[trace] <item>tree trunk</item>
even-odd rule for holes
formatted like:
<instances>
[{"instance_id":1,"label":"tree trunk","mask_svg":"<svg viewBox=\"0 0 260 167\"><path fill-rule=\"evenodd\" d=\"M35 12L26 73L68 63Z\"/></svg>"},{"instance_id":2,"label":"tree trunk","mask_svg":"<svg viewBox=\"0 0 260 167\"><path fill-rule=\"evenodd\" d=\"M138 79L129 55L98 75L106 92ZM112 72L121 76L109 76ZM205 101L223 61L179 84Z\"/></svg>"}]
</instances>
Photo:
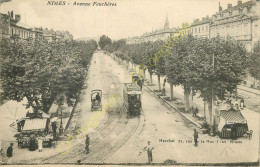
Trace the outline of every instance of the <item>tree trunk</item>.
<instances>
[{"instance_id":1,"label":"tree trunk","mask_svg":"<svg viewBox=\"0 0 260 167\"><path fill-rule=\"evenodd\" d=\"M160 78L160 74L157 75L158 79L158 87L159 85L158 90L161 91L161 87Z\"/></svg>"},{"instance_id":2,"label":"tree trunk","mask_svg":"<svg viewBox=\"0 0 260 167\"><path fill-rule=\"evenodd\" d=\"M206 109L207 101L208 100L204 99L204 117L206 121Z\"/></svg>"},{"instance_id":3,"label":"tree trunk","mask_svg":"<svg viewBox=\"0 0 260 167\"><path fill-rule=\"evenodd\" d=\"M189 99L190 95L190 88L189 88L185 86L184 87L184 98L185 110L187 113L190 109Z\"/></svg>"},{"instance_id":4,"label":"tree trunk","mask_svg":"<svg viewBox=\"0 0 260 167\"><path fill-rule=\"evenodd\" d=\"M150 73L150 84L152 85L153 84L152 79L152 72L148 72Z\"/></svg>"},{"instance_id":5,"label":"tree trunk","mask_svg":"<svg viewBox=\"0 0 260 167\"><path fill-rule=\"evenodd\" d=\"M174 96L173 98L173 84L170 83L170 89L171 95L170 99L173 100Z\"/></svg>"},{"instance_id":6,"label":"tree trunk","mask_svg":"<svg viewBox=\"0 0 260 167\"><path fill-rule=\"evenodd\" d=\"M214 125L215 127L214 123L215 124L213 116L213 111L214 113L212 103L212 98L208 98L207 100L209 113L209 117L210 121L209 120L210 124L210 135L213 136L214 134L215 128Z\"/></svg>"},{"instance_id":7,"label":"tree trunk","mask_svg":"<svg viewBox=\"0 0 260 167\"><path fill-rule=\"evenodd\" d=\"M143 78L145 81L146 78L145 73L146 75L146 70L144 68L143 72L143 76L144 74Z\"/></svg>"}]
</instances>

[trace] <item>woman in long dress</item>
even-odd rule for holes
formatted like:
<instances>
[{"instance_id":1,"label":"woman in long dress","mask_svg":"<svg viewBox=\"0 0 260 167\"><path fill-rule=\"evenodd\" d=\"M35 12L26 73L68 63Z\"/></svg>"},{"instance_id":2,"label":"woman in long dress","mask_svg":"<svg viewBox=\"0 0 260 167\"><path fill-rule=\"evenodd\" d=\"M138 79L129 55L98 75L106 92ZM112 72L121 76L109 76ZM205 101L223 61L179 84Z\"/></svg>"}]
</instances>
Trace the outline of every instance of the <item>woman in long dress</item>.
<instances>
[{"instance_id":1,"label":"woman in long dress","mask_svg":"<svg viewBox=\"0 0 260 167\"><path fill-rule=\"evenodd\" d=\"M36 146L37 146L35 142L36 142L35 138L36 139L34 134L33 133L30 137L29 148L30 151L35 151L36 150Z\"/></svg>"},{"instance_id":2,"label":"woman in long dress","mask_svg":"<svg viewBox=\"0 0 260 167\"><path fill-rule=\"evenodd\" d=\"M38 146L39 152L42 152L43 144L43 142L40 136L38 139Z\"/></svg>"}]
</instances>

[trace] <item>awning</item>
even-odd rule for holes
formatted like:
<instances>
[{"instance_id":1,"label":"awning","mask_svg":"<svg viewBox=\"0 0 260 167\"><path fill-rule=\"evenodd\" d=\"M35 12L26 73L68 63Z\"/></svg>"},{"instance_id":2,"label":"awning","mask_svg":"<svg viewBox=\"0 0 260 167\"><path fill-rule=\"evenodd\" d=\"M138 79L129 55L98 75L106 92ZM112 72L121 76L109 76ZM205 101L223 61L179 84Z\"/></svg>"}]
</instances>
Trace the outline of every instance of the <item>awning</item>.
<instances>
[{"instance_id":1,"label":"awning","mask_svg":"<svg viewBox=\"0 0 260 167\"><path fill-rule=\"evenodd\" d=\"M225 120L227 125L228 124L243 123L243 124L247 123L246 119L243 116L239 110L235 110L234 108L230 108L227 112L227 110L224 110L220 111L220 117L223 117Z\"/></svg>"},{"instance_id":2,"label":"awning","mask_svg":"<svg viewBox=\"0 0 260 167\"><path fill-rule=\"evenodd\" d=\"M31 119L26 119L25 122L24 127L23 127L22 131L33 130L42 130L46 128L47 118L35 118Z\"/></svg>"}]
</instances>

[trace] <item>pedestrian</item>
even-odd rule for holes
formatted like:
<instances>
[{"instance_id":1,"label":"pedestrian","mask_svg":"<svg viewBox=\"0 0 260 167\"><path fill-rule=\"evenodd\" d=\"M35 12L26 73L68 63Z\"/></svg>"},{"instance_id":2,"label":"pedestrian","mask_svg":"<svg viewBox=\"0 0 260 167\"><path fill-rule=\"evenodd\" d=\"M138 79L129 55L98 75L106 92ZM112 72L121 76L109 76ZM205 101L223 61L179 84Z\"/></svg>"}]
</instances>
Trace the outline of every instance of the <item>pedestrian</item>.
<instances>
[{"instance_id":1,"label":"pedestrian","mask_svg":"<svg viewBox=\"0 0 260 167\"><path fill-rule=\"evenodd\" d=\"M0 158L0 163L4 163L4 157L5 155L4 150L1 146L0 152L1 160Z\"/></svg>"},{"instance_id":2,"label":"pedestrian","mask_svg":"<svg viewBox=\"0 0 260 167\"><path fill-rule=\"evenodd\" d=\"M56 134L57 126L55 120L53 123L52 121L51 127L52 125L53 138L53 140L56 140Z\"/></svg>"},{"instance_id":3,"label":"pedestrian","mask_svg":"<svg viewBox=\"0 0 260 167\"><path fill-rule=\"evenodd\" d=\"M10 145L7 150L7 157L12 157L13 155L13 143L10 143Z\"/></svg>"},{"instance_id":4,"label":"pedestrian","mask_svg":"<svg viewBox=\"0 0 260 167\"><path fill-rule=\"evenodd\" d=\"M151 164L153 160L152 155L152 151L154 148L155 147L151 146L151 142L150 141L146 142L149 144L145 147L146 152L147 150L148 159L148 163Z\"/></svg>"},{"instance_id":5,"label":"pedestrian","mask_svg":"<svg viewBox=\"0 0 260 167\"><path fill-rule=\"evenodd\" d=\"M41 137L38 137L38 146L39 152L42 152L43 145L43 141Z\"/></svg>"},{"instance_id":6,"label":"pedestrian","mask_svg":"<svg viewBox=\"0 0 260 167\"><path fill-rule=\"evenodd\" d=\"M35 151L36 149L36 139L34 134L32 134L30 135L29 148L30 151Z\"/></svg>"},{"instance_id":7,"label":"pedestrian","mask_svg":"<svg viewBox=\"0 0 260 167\"><path fill-rule=\"evenodd\" d=\"M234 103L236 111L237 110L239 109L238 104L239 106L237 98Z\"/></svg>"},{"instance_id":8,"label":"pedestrian","mask_svg":"<svg viewBox=\"0 0 260 167\"><path fill-rule=\"evenodd\" d=\"M196 117L198 113L199 112L197 106L194 111L193 117L194 115Z\"/></svg>"},{"instance_id":9,"label":"pedestrian","mask_svg":"<svg viewBox=\"0 0 260 167\"><path fill-rule=\"evenodd\" d=\"M236 140L237 138L237 129L235 125L231 125L231 136L232 140Z\"/></svg>"},{"instance_id":10,"label":"pedestrian","mask_svg":"<svg viewBox=\"0 0 260 167\"><path fill-rule=\"evenodd\" d=\"M86 148L85 146L86 152L87 155L89 152L90 139L88 135L89 134L86 134L86 138L85 142Z\"/></svg>"},{"instance_id":11,"label":"pedestrian","mask_svg":"<svg viewBox=\"0 0 260 167\"><path fill-rule=\"evenodd\" d=\"M197 133L196 129L194 129L194 135L193 133L194 137L194 142L195 142L194 146L197 147L198 145L198 137L199 139L198 135L198 131Z\"/></svg>"},{"instance_id":12,"label":"pedestrian","mask_svg":"<svg viewBox=\"0 0 260 167\"><path fill-rule=\"evenodd\" d=\"M244 102L243 97L240 102L240 108L243 109L244 107Z\"/></svg>"}]
</instances>

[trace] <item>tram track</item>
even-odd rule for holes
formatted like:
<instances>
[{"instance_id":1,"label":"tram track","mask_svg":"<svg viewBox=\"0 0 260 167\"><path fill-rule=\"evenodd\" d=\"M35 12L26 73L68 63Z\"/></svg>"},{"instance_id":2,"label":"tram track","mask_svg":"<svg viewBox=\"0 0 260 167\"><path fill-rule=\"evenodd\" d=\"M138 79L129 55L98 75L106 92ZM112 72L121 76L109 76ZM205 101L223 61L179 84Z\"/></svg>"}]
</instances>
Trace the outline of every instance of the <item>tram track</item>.
<instances>
[{"instance_id":1,"label":"tram track","mask_svg":"<svg viewBox=\"0 0 260 167\"><path fill-rule=\"evenodd\" d=\"M103 138L109 134L117 126L121 119L122 114L117 114L116 110L115 113L110 112L107 119L102 126L99 126L95 131L90 133L89 135L90 139L90 149L91 149L101 140L99 137L99 133ZM75 145L71 148L70 149L67 154L64 154L60 153L51 157L50 157L43 159L42 160L43 163L62 163L66 161L74 158L81 154L85 154L85 138L83 138L81 142ZM119 108L118 108L119 110L121 109Z\"/></svg>"},{"instance_id":2,"label":"tram track","mask_svg":"<svg viewBox=\"0 0 260 167\"><path fill-rule=\"evenodd\" d=\"M108 116L110 117L106 123L105 123L103 128L100 129L100 130L90 134L90 153L88 154L85 153L85 140L77 146L78 147L73 149L78 152L76 153L68 153L67 156L58 161L56 159L56 162L61 163L75 163L83 157L87 156L91 156L98 151L102 151L103 150L98 148L100 147L102 148L103 139L105 138L115 131L116 128L125 124L127 124L127 120L123 120L122 118L123 118L121 113L119 114ZM98 133L99 133L102 138L99 137ZM121 110L121 108L118 108L118 110ZM112 122L109 121L111 120Z\"/></svg>"}]
</instances>

